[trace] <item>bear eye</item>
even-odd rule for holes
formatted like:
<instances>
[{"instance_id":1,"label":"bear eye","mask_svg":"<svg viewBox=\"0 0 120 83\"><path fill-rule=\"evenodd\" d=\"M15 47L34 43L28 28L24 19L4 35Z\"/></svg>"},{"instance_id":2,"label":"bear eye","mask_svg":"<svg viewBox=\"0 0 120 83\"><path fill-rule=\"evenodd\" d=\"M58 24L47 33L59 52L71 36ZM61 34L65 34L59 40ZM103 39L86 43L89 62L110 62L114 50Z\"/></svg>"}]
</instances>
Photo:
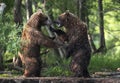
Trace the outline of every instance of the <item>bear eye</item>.
<instances>
[{"instance_id":1,"label":"bear eye","mask_svg":"<svg viewBox=\"0 0 120 83\"><path fill-rule=\"evenodd\" d=\"M45 20L48 20L48 17L46 17Z\"/></svg>"}]
</instances>

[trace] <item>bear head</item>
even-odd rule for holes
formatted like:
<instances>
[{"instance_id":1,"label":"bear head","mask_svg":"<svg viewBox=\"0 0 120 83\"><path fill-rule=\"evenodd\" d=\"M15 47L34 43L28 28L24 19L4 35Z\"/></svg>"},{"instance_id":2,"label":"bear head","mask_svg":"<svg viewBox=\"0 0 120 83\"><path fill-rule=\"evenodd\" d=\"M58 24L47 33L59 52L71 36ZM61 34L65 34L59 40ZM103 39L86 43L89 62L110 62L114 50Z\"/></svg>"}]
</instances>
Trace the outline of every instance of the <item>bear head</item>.
<instances>
[{"instance_id":1,"label":"bear head","mask_svg":"<svg viewBox=\"0 0 120 83\"><path fill-rule=\"evenodd\" d=\"M62 27L63 26L67 28L68 26L74 23L78 20L76 16L68 11L65 12L60 15L59 16L57 20L53 22L56 22L54 23L58 24L59 27Z\"/></svg>"},{"instance_id":2,"label":"bear head","mask_svg":"<svg viewBox=\"0 0 120 83\"><path fill-rule=\"evenodd\" d=\"M49 19L48 21L48 17L43 13L41 9L38 10L38 11L31 15L30 19L28 20L27 25L28 25L33 28L38 28L45 25L50 25L51 23Z\"/></svg>"}]
</instances>

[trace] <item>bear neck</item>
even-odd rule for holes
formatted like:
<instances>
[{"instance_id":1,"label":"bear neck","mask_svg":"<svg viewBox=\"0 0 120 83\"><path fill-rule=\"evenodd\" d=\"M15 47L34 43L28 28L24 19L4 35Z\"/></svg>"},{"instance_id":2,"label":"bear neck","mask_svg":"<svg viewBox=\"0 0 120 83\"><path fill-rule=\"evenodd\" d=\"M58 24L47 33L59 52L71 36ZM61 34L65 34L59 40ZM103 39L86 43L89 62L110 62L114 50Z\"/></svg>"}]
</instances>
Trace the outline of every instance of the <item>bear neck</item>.
<instances>
[{"instance_id":1,"label":"bear neck","mask_svg":"<svg viewBox=\"0 0 120 83\"><path fill-rule=\"evenodd\" d=\"M37 26L26 24L27 28L30 28L35 29L39 31L41 31L41 26Z\"/></svg>"},{"instance_id":2,"label":"bear neck","mask_svg":"<svg viewBox=\"0 0 120 83\"><path fill-rule=\"evenodd\" d=\"M78 27L81 23L80 20L76 19L73 20L72 18L71 20L67 21L64 26L67 30L68 33L70 29L71 30L75 28L80 28Z\"/></svg>"}]
</instances>

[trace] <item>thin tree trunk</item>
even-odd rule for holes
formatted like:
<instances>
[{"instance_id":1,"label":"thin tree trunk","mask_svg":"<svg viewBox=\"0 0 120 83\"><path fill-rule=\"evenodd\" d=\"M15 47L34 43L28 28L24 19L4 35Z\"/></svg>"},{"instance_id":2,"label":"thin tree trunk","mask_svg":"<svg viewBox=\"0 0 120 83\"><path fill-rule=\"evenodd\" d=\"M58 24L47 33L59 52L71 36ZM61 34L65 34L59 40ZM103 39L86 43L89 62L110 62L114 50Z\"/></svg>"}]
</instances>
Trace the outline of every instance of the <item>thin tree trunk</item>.
<instances>
[{"instance_id":1,"label":"thin tree trunk","mask_svg":"<svg viewBox=\"0 0 120 83\"><path fill-rule=\"evenodd\" d=\"M21 5L22 5L22 0L15 0L15 2L14 2L14 21L16 23L18 29L19 25L21 25L23 22L22 14L21 14ZM15 64L13 61L14 64L15 64L14 66L16 66L16 64L17 64L18 66L21 66L22 63L19 63L19 62L21 62L21 59L19 59L19 57L16 58L16 60L18 60L19 59L18 63ZM18 33L19 35L21 35L21 33ZM14 58L14 57L13 57ZM17 61L16 62L17 62Z\"/></svg>"},{"instance_id":2,"label":"thin tree trunk","mask_svg":"<svg viewBox=\"0 0 120 83\"><path fill-rule=\"evenodd\" d=\"M88 37L91 48L91 49L93 53L97 50L95 45L93 41L92 35L89 33L88 32Z\"/></svg>"},{"instance_id":3,"label":"thin tree trunk","mask_svg":"<svg viewBox=\"0 0 120 83\"><path fill-rule=\"evenodd\" d=\"M30 0L26 0L26 13L27 19L28 21L33 12L32 11L32 1Z\"/></svg>"},{"instance_id":4,"label":"thin tree trunk","mask_svg":"<svg viewBox=\"0 0 120 83\"><path fill-rule=\"evenodd\" d=\"M83 21L87 23L87 18L88 20L87 16L88 18L88 12L87 5L86 4L87 0L77 0L77 14L79 18Z\"/></svg>"},{"instance_id":5,"label":"thin tree trunk","mask_svg":"<svg viewBox=\"0 0 120 83\"><path fill-rule=\"evenodd\" d=\"M0 49L0 71L4 70L3 59L3 55L6 49L4 47Z\"/></svg>"},{"instance_id":6,"label":"thin tree trunk","mask_svg":"<svg viewBox=\"0 0 120 83\"><path fill-rule=\"evenodd\" d=\"M87 5L88 7L87 2L87 0L77 0L77 14L80 19L80 20L84 21L87 25L87 29L89 30L89 21L88 14L89 16L89 11ZM92 36L89 32L88 34L88 37L89 41L92 51L92 52L96 51L96 47L93 41Z\"/></svg>"},{"instance_id":7,"label":"thin tree trunk","mask_svg":"<svg viewBox=\"0 0 120 83\"><path fill-rule=\"evenodd\" d=\"M21 1L23 0L15 0L14 7L14 22L19 25L22 24L23 21L21 11Z\"/></svg>"},{"instance_id":8,"label":"thin tree trunk","mask_svg":"<svg viewBox=\"0 0 120 83\"><path fill-rule=\"evenodd\" d=\"M0 22L4 23L4 18L3 20L4 16L4 9L6 8L6 4L4 3L0 3Z\"/></svg>"},{"instance_id":9,"label":"thin tree trunk","mask_svg":"<svg viewBox=\"0 0 120 83\"><path fill-rule=\"evenodd\" d=\"M102 52L106 50L105 40L104 31L104 20L103 9L102 0L98 0L98 4L99 16L99 21L100 35L100 46L99 51L101 51Z\"/></svg>"},{"instance_id":10,"label":"thin tree trunk","mask_svg":"<svg viewBox=\"0 0 120 83\"><path fill-rule=\"evenodd\" d=\"M81 0L77 0L77 15L81 20L81 12L80 14L81 10L82 2Z\"/></svg>"},{"instance_id":11,"label":"thin tree trunk","mask_svg":"<svg viewBox=\"0 0 120 83\"><path fill-rule=\"evenodd\" d=\"M0 54L0 72L2 70L3 66L3 57L1 52Z\"/></svg>"}]
</instances>

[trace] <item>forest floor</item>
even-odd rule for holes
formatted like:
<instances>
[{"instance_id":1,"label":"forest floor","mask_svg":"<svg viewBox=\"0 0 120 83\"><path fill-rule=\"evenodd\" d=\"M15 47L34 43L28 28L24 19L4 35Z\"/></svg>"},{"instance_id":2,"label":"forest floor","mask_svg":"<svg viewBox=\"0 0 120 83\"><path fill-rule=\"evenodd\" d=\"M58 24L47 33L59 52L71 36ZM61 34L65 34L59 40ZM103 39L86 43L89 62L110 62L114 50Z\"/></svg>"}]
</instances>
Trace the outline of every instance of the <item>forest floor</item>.
<instances>
[{"instance_id":1,"label":"forest floor","mask_svg":"<svg viewBox=\"0 0 120 83\"><path fill-rule=\"evenodd\" d=\"M116 71L118 72L96 72L92 74L91 75L92 78L96 78L109 77L120 78L120 71ZM0 71L0 77L22 77L18 74L17 76L17 74L13 74L12 71ZM59 75L58 77L60 77Z\"/></svg>"},{"instance_id":2,"label":"forest floor","mask_svg":"<svg viewBox=\"0 0 120 83\"><path fill-rule=\"evenodd\" d=\"M8 74L8 77L0 77L0 83L120 83L120 72L96 72L90 76L92 77L90 78L84 78L70 77L29 77L25 78L27 77L17 76L12 76L11 72L7 71L5 73L5 71L2 73L6 74ZM3 72L0 72L1 73Z\"/></svg>"},{"instance_id":3,"label":"forest floor","mask_svg":"<svg viewBox=\"0 0 120 83\"><path fill-rule=\"evenodd\" d=\"M120 79L118 78L113 78L109 77L103 78L82 78L68 77L34 77L28 78L18 77L10 78L12 77L8 78L2 78L4 77L0 78L0 83L120 83Z\"/></svg>"}]
</instances>

